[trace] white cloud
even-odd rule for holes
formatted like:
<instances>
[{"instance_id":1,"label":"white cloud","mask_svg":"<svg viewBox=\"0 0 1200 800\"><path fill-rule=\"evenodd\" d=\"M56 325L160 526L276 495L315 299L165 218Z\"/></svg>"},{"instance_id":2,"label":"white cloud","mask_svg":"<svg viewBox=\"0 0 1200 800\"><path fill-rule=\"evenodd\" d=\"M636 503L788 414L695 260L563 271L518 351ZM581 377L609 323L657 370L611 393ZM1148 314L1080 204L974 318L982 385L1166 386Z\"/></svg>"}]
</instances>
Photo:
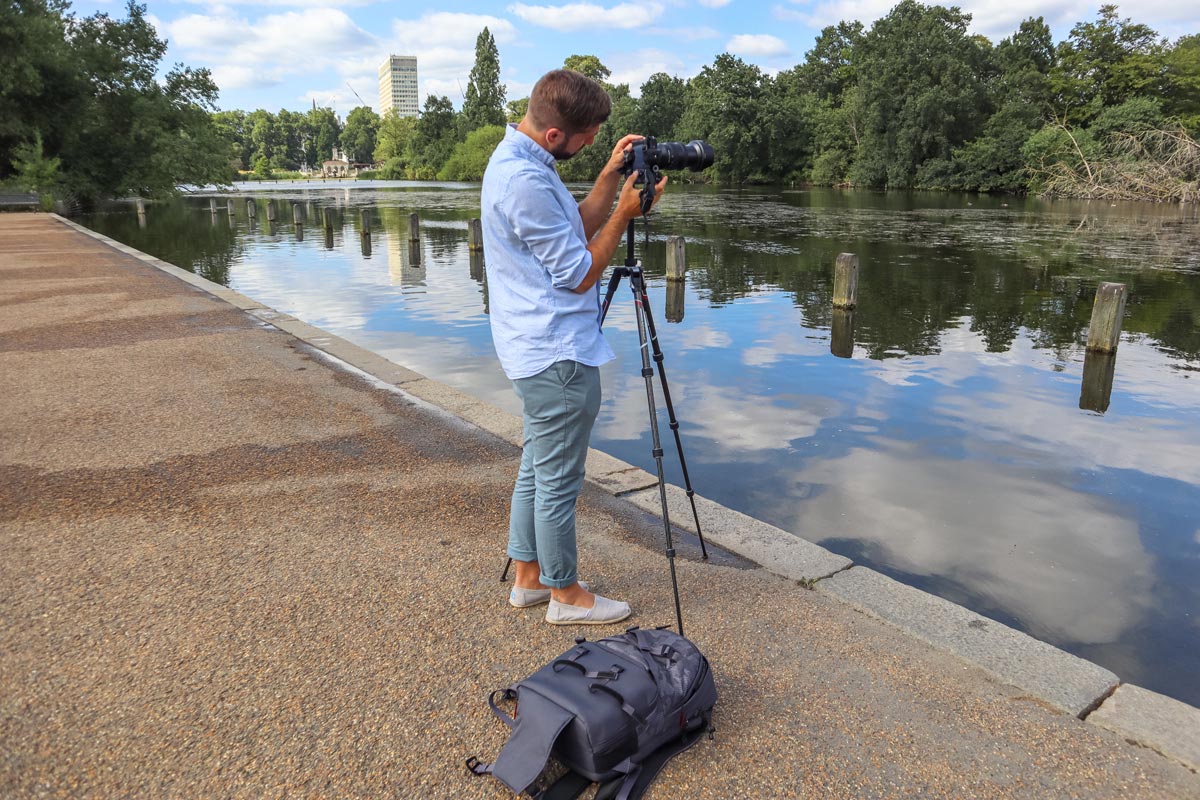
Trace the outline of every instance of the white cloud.
<instances>
[{"instance_id":1,"label":"white cloud","mask_svg":"<svg viewBox=\"0 0 1200 800\"><path fill-rule=\"evenodd\" d=\"M341 11L323 8L269 15L254 21L230 15L226 10L214 15L186 15L166 25L172 45L214 68L214 74L245 77L245 68L262 68L268 76L295 74L334 64L339 59L376 45L375 39ZM253 31L253 36L241 35L247 31ZM304 58L297 58L298 53L304 53Z\"/></svg>"},{"instance_id":2,"label":"white cloud","mask_svg":"<svg viewBox=\"0 0 1200 800\"><path fill-rule=\"evenodd\" d=\"M786 55L790 52L786 43L777 37L767 34L739 34L730 39L725 48L730 53L741 55L761 57L772 57Z\"/></svg>"},{"instance_id":3,"label":"white cloud","mask_svg":"<svg viewBox=\"0 0 1200 800\"><path fill-rule=\"evenodd\" d=\"M447 96L455 103L460 102L475 60L475 42L480 32L486 27L498 46L517 43L519 38L515 26L509 21L493 16L446 12L427 13L418 19L393 19L391 36L385 43L385 49L394 54L417 56L420 82L420 96L422 100L430 94Z\"/></svg>"},{"instance_id":4,"label":"white cloud","mask_svg":"<svg viewBox=\"0 0 1200 800\"><path fill-rule=\"evenodd\" d=\"M665 9L663 3L653 2L639 3L624 3L609 8L589 3L575 3L562 6L535 6L519 3L508 6L508 11L529 23L564 32L591 29L631 29L642 28L659 18Z\"/></svg>"},{"instance_id":5,"label":"white cloud","mask_svg":"<svg viewBox=\"0 0 1200 800\"><path fill-rule=\"evenodd\" d=\"M729 4L732 0L698 0L699 5L708 8L716 9L724 7Z\"/></svg>"},{"instance_id":6,"label":"white cloud","mask_svg":"<svg viewBox=\"0 0 1200 800\"><path fill-rule=\"evenodd\" d=\"M894 443L876 452L855 449L842 458L817 461L793 477L797 487L821 487L797 508L787 527L814 539L853 539L876 552L876 560L914 574L938 576L957 583L985 601L1019 616L1037 638L1094 643L1112 642L1140 622L1154 578L1153 562L1139 539L1137 524L1086 492L1059 486L1021 468L930 457L919 446Z\"/></svg>"}]
</instances>

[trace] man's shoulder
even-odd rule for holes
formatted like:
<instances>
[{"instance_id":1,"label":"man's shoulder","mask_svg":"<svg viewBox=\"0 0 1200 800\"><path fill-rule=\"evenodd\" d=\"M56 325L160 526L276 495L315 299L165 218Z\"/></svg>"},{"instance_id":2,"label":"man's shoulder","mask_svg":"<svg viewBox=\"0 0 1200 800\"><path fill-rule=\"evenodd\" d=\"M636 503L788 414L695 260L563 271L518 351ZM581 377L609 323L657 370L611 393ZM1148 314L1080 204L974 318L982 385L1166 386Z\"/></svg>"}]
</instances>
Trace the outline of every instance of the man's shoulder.
<instances>
[{"instance_id":1,"label":"man's shoulder","mask_svg":"<svg viewBox=\"0 0 1200 800\"><path fill-rule=\"evenodd\" d=\"M493 191L506 192L524 185L548 183L554 175L553 171L531 159L518 153L501 153L497 151L489 162L484 174L483 181L484 191Z\"/></svg>"}]
</instances>

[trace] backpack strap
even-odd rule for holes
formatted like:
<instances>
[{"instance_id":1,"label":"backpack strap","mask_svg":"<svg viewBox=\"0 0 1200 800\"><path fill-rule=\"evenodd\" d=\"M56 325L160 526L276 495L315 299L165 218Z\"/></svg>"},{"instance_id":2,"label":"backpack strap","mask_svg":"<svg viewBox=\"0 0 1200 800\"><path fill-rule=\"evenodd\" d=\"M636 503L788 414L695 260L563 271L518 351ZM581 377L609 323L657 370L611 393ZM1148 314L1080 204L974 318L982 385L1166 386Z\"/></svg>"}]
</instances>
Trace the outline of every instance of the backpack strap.
<instances>
[{"instance_id":1,"label":"backpack strap","mask_svg":"<svg viewBox=\"0 0 1200 800\"><path fill-rule=\"evenodd\" d=\"M699 725L694 729L684 733L680 737L661 746L627 774L616 778L600 786L595 796L595 800L640 800L655 778L670 759L691 747L707 733L711 738L712 730L711 724L706 716L704 724Z\"/></svg>"},{"instance_id":2,"label":"backpack strap","mask_svg":"<svg viewBox=\"0 0 1200 800\"><path fill-rule=\"evenodd\" d=\"M574 771L570 771L563 775L551 786L534 796L534 800L575 800L591 785L592 781L586 777Z\"/></svg>"}]
</instances>

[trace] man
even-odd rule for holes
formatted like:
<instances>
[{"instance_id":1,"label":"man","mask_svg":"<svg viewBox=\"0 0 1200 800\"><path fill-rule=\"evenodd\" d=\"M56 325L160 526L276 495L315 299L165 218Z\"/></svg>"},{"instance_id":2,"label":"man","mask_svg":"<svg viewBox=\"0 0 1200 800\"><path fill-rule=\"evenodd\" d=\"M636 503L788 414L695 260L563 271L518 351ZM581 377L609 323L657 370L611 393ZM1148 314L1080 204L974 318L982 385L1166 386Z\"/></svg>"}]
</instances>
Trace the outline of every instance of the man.
<instances>
[{"instance_id":1,"label":"man","mask_svg":"<svg viewBox=\"0 0 1200 800\"><path fill-rule=\"evenodd\" d=\"M587 197L577 202L559 179L554 162L568 159L592 142L611 109L611 101L601 86L578 72L557 69L540 78L531 93L527 113L519 125L510 128L492 156L482 184L482 216L492 335L500 363L524 406L523 456L512 498L508 552L516 564L515 583L509 603L522 608L550 601L545 619L552 624L605 624L620 621L631 614L628 604L591 593L578 581L575 516L590 435L602 399L598 367L615 357L600 331L600 278L622 240L629 222L641 214L639 192L630 176L612 209L626 149L643 137L628 134L618 142ZM656 201L666 183L665 177L656 188Z\"/></svg>"}]
</instances>

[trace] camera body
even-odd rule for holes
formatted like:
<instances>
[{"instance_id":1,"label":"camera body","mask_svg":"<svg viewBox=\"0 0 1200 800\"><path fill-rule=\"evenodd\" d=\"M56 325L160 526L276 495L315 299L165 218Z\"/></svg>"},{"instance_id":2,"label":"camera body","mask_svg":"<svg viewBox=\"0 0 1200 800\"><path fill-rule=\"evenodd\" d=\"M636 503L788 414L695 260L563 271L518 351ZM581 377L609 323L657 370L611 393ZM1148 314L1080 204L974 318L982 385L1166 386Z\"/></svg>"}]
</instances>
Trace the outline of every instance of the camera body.
<instances>
[{"instance_id":1,"label":"camera body","mask_svg":"<svg viewBox=\"0 0 1200 800\"><path fill-rule=\"evenodd\" d=\"M704 141L694 140L687 143L677 142L658 142L655 137L648 136L625 152L625 158L621 173L626 176L637 173L636 182L643 185L642 194L642 212L647 214L653 203L655 189L663 169L687 169L693 171L700 171L712 165L715 159L714 149Z\"/></svg>"}]
</instances>

